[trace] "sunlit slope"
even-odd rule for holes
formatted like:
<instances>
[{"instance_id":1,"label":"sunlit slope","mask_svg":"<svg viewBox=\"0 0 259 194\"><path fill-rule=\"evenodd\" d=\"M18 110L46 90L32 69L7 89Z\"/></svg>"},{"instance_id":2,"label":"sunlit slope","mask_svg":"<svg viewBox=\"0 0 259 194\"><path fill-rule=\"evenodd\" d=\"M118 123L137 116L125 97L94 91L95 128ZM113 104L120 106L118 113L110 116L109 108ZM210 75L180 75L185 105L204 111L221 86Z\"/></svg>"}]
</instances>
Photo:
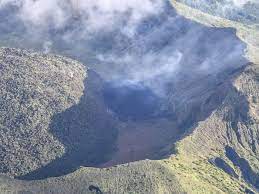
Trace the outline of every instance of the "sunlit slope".
<instances>
[{"instance_id":1,"label":"sunlit slope","mask_svg":"<svg viewBox=\"0 0 259 194\"><path fill-rule=\"evenodd\" d=\"M1 69L0 73L1 77L0 83L1 93L0 98L1 104L1 108L0 112L1 116L0 126L1 130L1 173L5 173L15 175L26 173L39 167L60 156L64 153L64 147L49 132L48 126L53 115L70 107L79 102L80 97L83 93L84 88L83 81L87 75L79 64L70 60L59 57L50 56L14 49L0 48L0 65ZM77 79L72 79L73 75Z\"/></svg>"},{"instance_id":2,"label":"sunlit slope","mask_svg":"<svg viewBox=\"0 0 259 194\"><path fill-rule=\"evenodd\" d=\"M212 113L208 118L201 122L196 126L191 134L178 143L178 147L180 163L184 161L188 162L185 167L190 173L200 180L204 180L209 184L216 186L226 192L235 192L231 189L237 188L238 178L243 182L251 186L256 190L259 186L259 179L258 174L259 168L258 151L259 153L258 140L259 121L258 100L259 89L258 84L258 55L256 54L258 43L258 32L251 26L247 26L240 23L227 20L211 16L173 1L173 4L177 9L179 13L193 20L197 21L206 25L222 27L232 27L237 30L237 34L242 40L246 42L248 46L246 57L252 62L242 73L232 80L232 88L228 93L221 106ZM224 176L229 173L232 177L230 183ZM193 169L189 167L191 162L193 165ZM185 186L189 188L192 183ZM177 157L171 160L175 161ZM180 179L185 180L186 178Z\"/></svg>"},{"instance_id":3,"label":"sunlit slope","mask_svg":"<svg viewBox=\"0 0 259 194\"><path fill-rule=\"evenodd\" d=\"M48 176L41 173L41 168L46 167L50 173L54 176L60 175L71 172L81 166L94 165L107 160L113 151L116 137L116 130L112 123L111 118L104 107L99 90L101 81L95 73L88 71L81 63L59 56L41 54L23 50L6 48L0 48L0 88L1 92L0 97L0 126L1 132L0 141L1 145L0 150L1 163L0 172L9 175L19 177L37 170L38 178Z\"/></svg>"},{"instance_id":4,"label":"sunlit slope","mask_svg":"<svg viewBox=\"0 0 259 194\"><path fill-rule=\"evenodd\" d=\"M258 27L259 19L259 15L258 11L259 7L259 2L256 0L212 0L208 1L204 0L176 0L176 1L187 5L196 9L207 13L211 15L217 16L234 21L249 25L253 25Z\"/></svg>"}]
</instances>

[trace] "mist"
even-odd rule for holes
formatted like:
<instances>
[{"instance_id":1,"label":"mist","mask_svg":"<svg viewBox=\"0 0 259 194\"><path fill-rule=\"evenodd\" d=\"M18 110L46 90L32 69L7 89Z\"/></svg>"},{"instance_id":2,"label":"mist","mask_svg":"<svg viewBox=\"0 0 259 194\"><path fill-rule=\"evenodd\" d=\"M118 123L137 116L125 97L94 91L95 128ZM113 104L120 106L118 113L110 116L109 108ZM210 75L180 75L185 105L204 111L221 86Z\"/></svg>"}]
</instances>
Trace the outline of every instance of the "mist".
<instances>
[{"instance_id":1,"label":"mist","mask_svg":"<svg viewBox=\"0 0 259 194\"><path fill-rule=\"evenodd\" d=\"M104 1L100 0L93 1L89 0L39 0L2 0L0 3L0 9L9 6L15 6L17 9L16 14L24 23L28 28L35 28L33 27L44 28L40 30L46 30L49 28L53 28L58 29L62 28L70 22L72 17L80 17L80 20L82 20L86 30L93 31L99 30L105 28L112 28L120 18L117 16L128 14L126 27L130 27L132 28L141 20L151 14L158 13L163 1L151 0L144 0L140 2L136 0L127 1L113 0L108 0Z\"/></svg>"},{"instance_id":2,"label":"mist","mask_svg":"<svg viewBox=\"0 0 259 194\"><path fill-rule=\"evenodd\" d=\"M130 85L134 86L143 85L149 88L159 96L166 96L173 86L183 77L187 77L192 80L211 75L215 81L218 74L232 68L238 68L247 62L243 57L245 46L236 36L234 29L215 29L206 27L190 21L178 15L167 0L122 1L118 0L80 0L76 1L68 0L1 0L0 5L0 13L3 17L0 21L1 45L6 46L12 46L32 49L41 51L45 53L55 53L71 57L84 63L96 71L105 81L118 85ZM232 1L239 6L243 6L246 1Z\"/></svg>"}]
</instances>

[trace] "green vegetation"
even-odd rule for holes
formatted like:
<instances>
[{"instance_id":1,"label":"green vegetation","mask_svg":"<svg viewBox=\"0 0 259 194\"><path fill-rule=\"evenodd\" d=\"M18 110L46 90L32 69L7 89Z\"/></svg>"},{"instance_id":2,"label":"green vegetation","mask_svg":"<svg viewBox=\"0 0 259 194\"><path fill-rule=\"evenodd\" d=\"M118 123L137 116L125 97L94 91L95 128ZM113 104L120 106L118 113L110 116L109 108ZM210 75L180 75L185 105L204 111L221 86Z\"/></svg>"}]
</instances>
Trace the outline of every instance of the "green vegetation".
<instances>
[{"instance_id":1,"label":"green vegetation","mask_svg":"<svg viewBox=\"0 0 259 194\"><path fill-rule=\"evenodd\" d=\"M25 174L34 172L38 177L44 177L52 175L62 175L70 172L81 166L96 165L109 159L110 155L113 151L117 133L116 129L102 102L100 93L101 81L96 75L90 72L86 72L82 64L63 57L40 54L17 49L2 48L0 51L0 64L1 74L0 87L1 91L0 100L0 127L2 134L0 138L1 148L0 152L1 160L0 172L17 177L27 175L23 178L29 179L35 176L34 174Z\"/></svg>"}]
</instances>

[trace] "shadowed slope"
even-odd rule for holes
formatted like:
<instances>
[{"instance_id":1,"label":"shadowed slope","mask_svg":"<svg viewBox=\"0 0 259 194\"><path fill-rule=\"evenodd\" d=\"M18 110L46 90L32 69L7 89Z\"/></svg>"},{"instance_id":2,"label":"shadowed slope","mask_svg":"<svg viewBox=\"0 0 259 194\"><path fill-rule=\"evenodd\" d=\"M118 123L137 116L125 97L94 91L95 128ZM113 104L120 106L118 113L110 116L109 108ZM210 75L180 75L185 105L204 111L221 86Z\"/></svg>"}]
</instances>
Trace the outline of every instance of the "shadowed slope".
<instances>
[{"instance_id":1,"label":"shadowed slope","mask_svg":"<svg viewBox=\"0 0 259 194\"><path fill-rule=\"evenodd\" d=\"M17 178L22 179L43 179L48 177L59 176L73 172L82 166L95 166L106 161L111 157L110 155L115 151L115 147L117 135L117 131L111 116L107 113L102 100L102 81L97 74L89 70L87 78L84 82L85 86L84 93L80 100L80 102L63 112L53 116L50 126L50 132L55 137L64 145L66 151L63 156L51 162L47 165L37 170Z\"/></svg>"},{"instance_id":2,"label":"shadowed slope","mask_svg":"<svg viewBox=\"0 0 259 194\"><path fill-rule=\"evenodd\" d=\"M72 60L57 56L46 55L17 49L0 48L0 86L1 90L0 99L0 126L1 130L0 145L0 153L1 163L0 172L12 175L22 175L38 168L61 156L65 151L63 146L49 131L49 126L52 116L67 109L77 103L83 92L83 81L85 77L84 67L80 64Z\"/></svg>"}]
</instances>

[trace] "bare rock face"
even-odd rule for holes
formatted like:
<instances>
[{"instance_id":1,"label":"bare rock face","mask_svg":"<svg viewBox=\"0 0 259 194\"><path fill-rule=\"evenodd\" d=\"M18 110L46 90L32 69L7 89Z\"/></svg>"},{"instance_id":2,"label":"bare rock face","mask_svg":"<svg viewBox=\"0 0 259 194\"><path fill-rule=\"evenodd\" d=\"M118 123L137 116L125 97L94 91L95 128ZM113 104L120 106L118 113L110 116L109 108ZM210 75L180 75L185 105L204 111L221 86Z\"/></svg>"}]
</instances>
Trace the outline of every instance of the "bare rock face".
<instances>
[{"instance_id":1,"label":"bare rock face","mask_svg":"<svg viewBox=\"0 0 259 194\"><path fill-rule=\"evenodd\" d=\"M1 131L0 144L1 172L13 175L20 175L35 169L62 155L65 151L65 147L60 143L56 137L49 133L49 125L54 114L61 112L79 102L81 96L84 90L84 81L86 74L82 65L71 60L55 56L48 56L16 49L2 48L0 51L0 74L1 78L0 83L1 92L0 97L0 125Z\"/></svg>"}]
</instances>

